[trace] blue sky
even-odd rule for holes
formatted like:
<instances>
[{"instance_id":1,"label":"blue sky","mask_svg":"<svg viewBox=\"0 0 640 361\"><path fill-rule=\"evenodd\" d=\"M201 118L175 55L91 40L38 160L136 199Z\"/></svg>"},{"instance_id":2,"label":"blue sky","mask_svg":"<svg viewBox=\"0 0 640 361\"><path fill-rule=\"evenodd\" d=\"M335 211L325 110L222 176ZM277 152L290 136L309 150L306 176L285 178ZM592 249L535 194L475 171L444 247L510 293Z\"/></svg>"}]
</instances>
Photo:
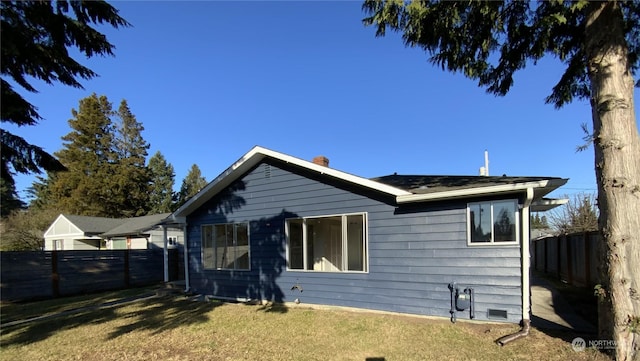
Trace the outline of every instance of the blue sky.
<instances>
[{"instance_id":1,"label":"blue sky","mask_svg":"<svg viewBox=\"0 0 640 361\"><path fill-rule=\"evenodd\" d=\"M159 150L176 170L176 190L192 165L197 164L209 182L256 144L306 160L325 154L333 168L369 178L393 173L418 174L476 175L483 164L485 148L489 153L491 175L554 176L571 179L557 194L596 191L592 147L578 154L575 148L583 143L582 122L591 125L591 109L586 101L575 102L559 110L543 102L564 69L557 60L549 58L517 74L514 87L506 97L495 97L461 75L445 72L427 62L427 54L417 49L406 48L397 34L376 38L374 28L362 26L361 2L153 2L111 2L134 27L121 29L100 28L116 47L115 56L79 60L101 76L83 83L84 91L57 84L47 85L34 81L39 94L21 93L38 108L44 119L37 127L6 128L53 153L62 148L62 136L70 132L68 121L79 100L92 94L106 95L115 107L124 98L145 129L143 136L151 145L149 156ZM19 195L34 181L34 176L17 176Z\"/></svg>"}]
</instances>

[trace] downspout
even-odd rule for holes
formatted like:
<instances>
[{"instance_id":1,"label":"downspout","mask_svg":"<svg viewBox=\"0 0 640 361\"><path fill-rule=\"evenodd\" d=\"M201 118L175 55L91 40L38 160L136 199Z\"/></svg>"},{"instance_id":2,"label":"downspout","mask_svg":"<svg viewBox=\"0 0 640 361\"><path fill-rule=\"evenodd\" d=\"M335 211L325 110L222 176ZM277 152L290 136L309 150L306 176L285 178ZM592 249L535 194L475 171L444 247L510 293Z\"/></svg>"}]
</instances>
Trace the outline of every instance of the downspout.
<instances>
[{"instance_id":1,"label":"downspout","mask_svg":"<svg viewBox=\"0 0 640 361\"><path fill-rule=\"evenodd\" d=\"M521 216L522 232L521 230L522 240L522 314L522 326L521 330L512 334L501 337L496 342L498 345L503 346L508 343L517 339L528 336L530 328L531 302L530 287L530 206L533 200L534 196L533 188L527 188L524 203L522 207Z\"/></svg>"},{"instance_id":2,"label":"downspout","mask_svg":"<svg viewBox=\"0 0 640 361\"><path fill-rule=\"evenodd\" d=\"M187 230L188 226L186 222L183 225L183 247L184 265L185 285L185 289L184 291L185 293L190 291L189 270L189 262L187 242Z\"/></svg>"}]
</instances>

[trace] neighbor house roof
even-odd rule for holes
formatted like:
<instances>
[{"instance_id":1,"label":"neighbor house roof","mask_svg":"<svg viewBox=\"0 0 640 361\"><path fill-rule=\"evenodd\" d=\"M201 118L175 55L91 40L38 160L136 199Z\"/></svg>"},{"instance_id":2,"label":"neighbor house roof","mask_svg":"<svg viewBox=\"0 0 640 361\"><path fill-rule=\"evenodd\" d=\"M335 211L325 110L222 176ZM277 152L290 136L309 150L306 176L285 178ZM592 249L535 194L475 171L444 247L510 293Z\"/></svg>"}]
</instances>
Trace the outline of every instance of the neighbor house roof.
<instances>
[{"instance_id":1,"label":"neighbor house roof","mask_svg":"<svg viewBox=\"0 0 640 361\"><path fill-rule=\"evenodd\" d=\"M169 213L158 214L143 216L126 219L125 222L101 234L104 237L110 237L141 234L153 228L159 224L171 214Z\"/></svg>"},{"instance_id":2,"label":"neighbor house roof","mask_svg":"<svg viewBox=\"0 0 640 361\"><path fill-rule=\"evenodd\" d=\"M164 213L160 214L129 218L115 218L69 215L61 214L52 224L45 234L49 232L57 221L61 218L65 218L82 232L86 236L92 236L109 237L131 235L139 235L146 231L151 229L160 224L171 213Z\"/></svg>"},{"instance_id":3,"label":"neighbor house roof","mask_svg":"<svg viewBox=\"0 0 640 361\"><path fill-rule=\"evenodd\" d=\"M392 175L370 179L357 176L295 157L261 147L256 146L229 167L171 215L170 219L177 220L188 215L265 159L274 159L318 174L324 177L336 179L356 186L383 193L395 198L397 203L423 202L428 201L484 195L506 194L533 190L534 200L541 199L545 195L566 183L567 179L552 177L505 177L467 176L432 176L416 175L410 176Z\"/></svg>"},{"instance_id":4,"label":"neighbor house roof","mask_svg":"<svg viewBox=\"0 0 640 361\"><path fill-rule=\"evenodd\" d=\"M83 216L73 215L63 215L66 219L81 230L87 235L95 235L103 233L109 230L119 226L127 221L127 219L118 219L102 217Z\"/></svg>"}]
</instances>

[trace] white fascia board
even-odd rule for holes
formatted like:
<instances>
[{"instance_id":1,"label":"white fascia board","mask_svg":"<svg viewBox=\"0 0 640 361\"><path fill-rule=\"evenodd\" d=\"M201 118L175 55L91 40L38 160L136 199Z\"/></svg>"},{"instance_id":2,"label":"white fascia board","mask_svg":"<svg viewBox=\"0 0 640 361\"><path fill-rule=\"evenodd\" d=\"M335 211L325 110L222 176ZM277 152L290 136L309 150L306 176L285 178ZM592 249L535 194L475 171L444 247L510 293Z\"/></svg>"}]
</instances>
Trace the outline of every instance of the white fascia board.
<instances>
[{"instance_id":1,"label":"white fascia board","mask_svg":"<svg viewBox=\"0 0 640 361\"><path fill-rule=\"evenodd\" d=\"M62 218L64 218L66 219L63 214L60 214L52 223L49 227L45 232L43 236L46 237L48 236L50 232L54 229L55 224Z\"/></svg>"},{"instance_id":2,"label":"white fascia board","mask_svg":"<svg viewBox=\"0 0 640 361\"><path fill-rule=\"evenodd\" d=\"M260 147L255 147L224 171L208 184L197 194L190 199L178 209L171 214L167 219L173 221L177 222L184 219L190 213L189 210L194 209L206 202L209 198L217 193L232 182L237 176L232 176L235 174L242 174L242 170L247 170L263 158L258 159L256 149Z\"/></svg>"},{"instance_id":3,"label":"white fascia board","mask_svg":"<svg viewBox=\"0 0 640 361\"><path fill-rule=\"evenodd\" d=\"M50 238L61 237L66 237L78 235L84 235L84 231L82 230L68 219L64 214L60 214L44 233L43 236L45 238L49 237ZM55 234L54 231L56 227L62 221L66 222L69 230L69 232L61 234ZM75 229L74 233L71 229Z\"/></svg>"},{"instance_id":4,"label":"white fascia board","mask_svg":"<svg viewBox=\"0 0 640 361\"><path fill-rule=\"evenodd\" d=\"M298 158L258 146L256 146L237 161L224 171L204 188L170 216L167 218L173 221L181 220L202 204L236 180L240 176L267 157L275 159L326 175L397 197L411 195L411 193L391 186L360 177Z\"/></svg>"},{"instance_id":5,"label":"white fascia board","mask_svg":"<svg viewBox=\"0 0 640 361\"><path fill-rule=\"evenodd\" d=\"M289 163L312 170L316 171L321 174L325 174L348 182L385 193L395 196L410 195L412 194L407 191L362 177L357 176L335 169L317 164L281 153L264 148L256 147L264 155Z\"/></svg>"},{"instance_id":6,"label":"white fascia board","mask_svg":"<svg viewBox=\"0 0 640 361\"><path fill-rule=\"evenodd\" d=\"M399 196L395 199L399 204L406 203L428 201L432 201L446 199L464 198L472 196L490 195L505 194L517 192L524 192L529 188L542 188L547 186L550 180L542 180L540 181L509 184L454 190L422 194L413 194L405 196Z\"/></svg>"},{"instance_id":7,"label":"white fascia board","mask_svg":"<svg viewBox=\"0 0 640 361\"><path fill-rule=\"evenodd\" d=\"M76 238L74 238L72 239L78 241L87 240L102 240L103 238L99 236L86 236L82 235Z\"/></svg>"}]
</instances>

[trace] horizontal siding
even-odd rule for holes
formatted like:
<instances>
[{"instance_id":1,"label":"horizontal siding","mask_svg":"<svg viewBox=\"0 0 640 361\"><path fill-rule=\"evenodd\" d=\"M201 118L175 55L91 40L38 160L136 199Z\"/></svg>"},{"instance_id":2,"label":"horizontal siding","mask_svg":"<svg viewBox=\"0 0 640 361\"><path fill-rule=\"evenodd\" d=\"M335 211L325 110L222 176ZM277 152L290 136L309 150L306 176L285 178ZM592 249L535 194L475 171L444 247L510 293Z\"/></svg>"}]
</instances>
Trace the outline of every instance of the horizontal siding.
<instances>
[{"instance_id":1,"label":"horizontal siding","mask_svg":"<svg viewBox=\"0 0 640 361\"><path fill-rule=\"evenodd\" d=\"M324 183L294 172L289 166L274 163L270 165L270 176L265 175L265 164L261 164L245 175L231 198L234 206L226 211L219 198L212 199L188 217L188 237L191 285L197 292L228 298L256 298L289 302L298 299L303 303L345 306L418 314L449 317L450 301L449 283L456 282L461 288L474 287L476 319L486 319L487 308L507 310L509 322L519 322L522 316L520 247L516 246L488 247L469 247L466 241L466 204L448 205L446 209L431 206L420 209L404 210L339 186ZM367 211L368 219L369 272L332 273L286 270L284 226L285 219ZM201 267L201 225L228 222L250 222L251 271L206 270ZM468 317L468 313L460 312L458 318ZM302 293L297 289L295 285L302 286Z\"/></svg>"}]
</instances>

